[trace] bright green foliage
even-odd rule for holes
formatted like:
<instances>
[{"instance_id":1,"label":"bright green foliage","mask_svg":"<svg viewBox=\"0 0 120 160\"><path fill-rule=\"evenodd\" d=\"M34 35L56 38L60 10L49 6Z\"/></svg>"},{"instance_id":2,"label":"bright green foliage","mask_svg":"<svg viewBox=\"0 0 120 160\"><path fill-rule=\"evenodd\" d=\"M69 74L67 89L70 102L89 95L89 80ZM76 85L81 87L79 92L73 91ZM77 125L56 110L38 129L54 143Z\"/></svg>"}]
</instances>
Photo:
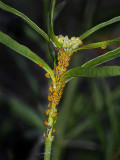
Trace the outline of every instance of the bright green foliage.
<instances>
[{"instance_id":1,"label":"bright green foliage","mask_svg":"<svg viewBox=\"0 0 120 160\"><path fill-rule=\"evenodd\" d=\"M20 44L11 38L7 35L1 32L0 33L0 42L7 46L8 47L12 49L22 55L26 57L31 60L37 64L41 64L44 69L50 74L52 79L54 80L54 76L53 72L47 64L38 56L34 53L28 48L27 47Z\"/></svg>"},{"instance_id":2,"label":"bright green foliage","mask_svg":"<svg viewBox=\"0 0 120 160\"><path fill-rule=\"evenodd\" d=\"M65 73L61 78L61 80L65 81L69 81L67 80L74 77L105 77L116 76L120 75L120 67L116 66L111 66L113 67L106 67L90 68L84 68L82 67L74 68L66 72Z\"/></svg>"}]
</instances>

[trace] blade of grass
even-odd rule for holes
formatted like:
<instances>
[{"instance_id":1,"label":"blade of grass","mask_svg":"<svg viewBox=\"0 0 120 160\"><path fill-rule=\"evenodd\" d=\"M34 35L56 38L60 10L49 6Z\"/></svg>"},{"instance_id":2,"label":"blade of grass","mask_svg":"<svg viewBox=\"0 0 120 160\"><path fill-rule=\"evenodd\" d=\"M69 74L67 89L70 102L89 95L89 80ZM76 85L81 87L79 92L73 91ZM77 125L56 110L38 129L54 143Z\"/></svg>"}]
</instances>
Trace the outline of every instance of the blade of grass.
<instances>
[{"instance_id":1,"label":"blade of grass","mask_svg":"<svg viewBox=\"0 0 120 160\"><path fill-rule=\"evenodd\" d=\"M24 56L31 60L37 64L41 64L43 69L48 72L51 76L52 80L55 81L54 73L53 72L49 66L38 56L34 53L28 48L27 47L20 44L7 35L2 32L0 32L0 42L10 48L23 56Z\"/></svg>"},{"instance_id":2,"label":"blade of grass","mask_svg":"<svg viewBox=\"0 0 120 160\"><path fill-rule=\"evenodd\" d=\"M79 37L81 41L82 40L85 39L87 37L98 30L106 26L116 22L120 21L120 16L116 17L112 19L102 23L94 27L87 31Z\"/></svg>"},{"instance_id":3,"label":"blade of grass","mask_svg":"<svg viewBox=\"0 0 120 160\"><path fill-rule=\"evenodd\" d=\"M66 134L65 138L67 139L71 139L72 137L72 139L76 137L78 135L85 130L90 128L93 122L93 120L91 119L86 120L85 122L81 123L74 127L71 131Z\"/></svg>"},{"instance_id":4,"label":"blade of grass","mask_svg":"<svg viewBox=\"0 0 120 160\"><path fill-rule=\"evenodd\" d=\"M43 37L49 42L50 41L48 35L41 29L32 21L26 16L22 13L11 7L7 5L0 1L0 8L1 8L6 11L14 14L20 17L21 18L27 23L35 30Z\"/></svg>"},{"instance_id":5,"label":"blade of grass","mask_svg":"<svg viewBox=\"0 0 120 160\"><path fill-rule=\"evenodd\" d=\"M112 51L110 51L103 55L99 56L98 57L91 60L82 65L82 67L94 67L101 64L113 59L119 57L120 55L120 47Z\"/></svg>"},{"instance_id":6,"label":"blade of grass","mask_svg":"<svg viewBox=\"0 0 120 160\"><path fill-rule=\"evenodd\" d=\"M54 20L58 17L60 13L63 9L65 7L66 3L65 1L64 1L60 3L56 6L54 16Z\"/></svg>"},{"instance_id":7,"label":"blade of grass","mask_svg":"<svg viewBox=\"0 0 120 160\"><path fill-rule=\"evenodd\" d=\"M106 97L105 101L106 105L109 118L109 120L111 124L112 131L116 140L116 142L120 148L120 142L119 129L118 120L117 116L118 118L115 105L113 103L113 98L110 90L108 85L104 79L103 80L103 84L102 82L105 93L105 97Z\"/></svg>"}]
</instances>

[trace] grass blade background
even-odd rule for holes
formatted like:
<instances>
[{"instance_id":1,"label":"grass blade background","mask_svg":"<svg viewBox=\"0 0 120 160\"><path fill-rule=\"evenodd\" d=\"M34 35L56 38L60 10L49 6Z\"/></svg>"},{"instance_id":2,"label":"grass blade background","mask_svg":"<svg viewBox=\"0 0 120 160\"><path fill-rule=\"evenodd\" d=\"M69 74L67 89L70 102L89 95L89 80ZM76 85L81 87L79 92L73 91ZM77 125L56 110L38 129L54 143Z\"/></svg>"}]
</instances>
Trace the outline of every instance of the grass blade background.
<instances>
[{"instance_id":1,"label":"grass blade background","mask_svg":"<svg viewBox=\"0 0 120 160\"><path fill-rule=\"evenodd\" d=\"M18 117L26 122L30 125L31 125L35 126L38 130L43 131L41 132L45 131L44 123L43 122L35 112L31 109L29 108L31 107L28 107L23 103L16 99L11 98L9 102L10 102L10 108L13 114L14 114Z\"/></svg>"},{"instance_id":2,"label":"grass blade background","mask_svg":"<svg viewBox=\"0 0 120 160\"><path fill-rule=\"evenodd\" d=\"M11 7L7 5L0 1L0 8L1 8L6 11L14 14L20 17L27 23L35 30L41 35L49 42L49 38L47 34L41 29L32 21L26 16L22 13Z\"/></svg>"},{"instance_id":3,"label":"grass blade background","mask_svg":"<svg viewBox=\"0 0 120 160\"><path fill-rule=\"evenodd\" d=\"M41 64L43 69L45 69L51 76L51 77L53 80L54 82L54 74L50 67L38 56L34 53L28 48L27 47L20 44L7 35L2 32L0 32L0 42L13 50L22 55L26 57L31 60L37 64Z\"/></svg>"},{"instance_id":4,"label":"grass blade background","mask_svg":"<svg viewBox=\"0 0 120 160\"><path fill-rule=\"evenodd\" d=\"M87 31L79 37L81 41L82 40L85 39L87 37L98 30L106 26L116 22L120 21L120 16L116 17L112 19L102 23L94 27Z\"/></svg>"},{"instance_id":5,"label":"grass blade background","mask_svg":"<svg viewBox=\"0 0 120 160\"><path fill-rule=\"evenodd\" d=\"M112 66L110 67L106 67L90 68L86 68L80 67L69 70L66 72L65 73L61 78L62 81L67 81L67 79L69 79L73 77L105 77L116 76L120 75L120 67L118 66Z\"/></svg>"},{"instance_id":6,"label":"grass blade background","mask_svg":"<svg viewBox=\"0 0 120 160\"><path fill-rule=\"evenodd\" d=\"M101 64L113 59L119 57L120 55L120 47L112 51L110 51L103 55L99 56L98 57L91 60L82 65L82 67L93 67Z\"/></svg>"}]
</instances>

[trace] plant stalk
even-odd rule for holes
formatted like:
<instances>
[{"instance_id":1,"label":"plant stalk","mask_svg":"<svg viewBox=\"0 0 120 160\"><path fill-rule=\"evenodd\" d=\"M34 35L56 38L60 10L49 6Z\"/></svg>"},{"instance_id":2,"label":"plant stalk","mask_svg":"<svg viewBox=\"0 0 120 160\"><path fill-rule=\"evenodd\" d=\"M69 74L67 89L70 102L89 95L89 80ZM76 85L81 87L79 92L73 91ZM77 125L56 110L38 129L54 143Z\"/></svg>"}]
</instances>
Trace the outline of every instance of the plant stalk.
<instances>
[{"instance_id":1,"label":"plant stalk","mask_svg":"<svg viewBox=\"0 0 120 160\"><path fill-rule=\"evenodd\" d=\"M45 139L45 150L44 155L45 153L44 160L50 160L51 155L51 151L52 143L53 139L51 137L51 139L47 137Z\"/></svg>"}]
</instances>

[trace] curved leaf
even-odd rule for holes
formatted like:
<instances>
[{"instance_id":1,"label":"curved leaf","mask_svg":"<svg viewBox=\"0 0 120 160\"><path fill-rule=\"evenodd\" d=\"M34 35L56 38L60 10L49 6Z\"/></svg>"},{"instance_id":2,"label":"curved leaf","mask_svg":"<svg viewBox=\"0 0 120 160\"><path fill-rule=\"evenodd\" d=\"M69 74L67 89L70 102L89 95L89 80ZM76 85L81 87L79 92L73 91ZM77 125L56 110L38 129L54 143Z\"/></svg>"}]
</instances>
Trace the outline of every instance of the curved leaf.
<instances>
[{"instance_id":1,"label":"curved leaf","mask_svg":"<svg viewBox=\"0 0 120 160\"><path fill-rule=\"evenodd\" d=\"M120 55L120 47L112 51L106 53L106 54L99 56L98 57L93 59L82 65L82 67L93 67L101 64L113 59L119 57Z\"/></svg>"},{"instance_id":2,"label":"curved leaf","mask_svg":"<svg viewBox=\"0 0 120 160\"><path fill-rule=\"evenodd\" d=\"M26 16L22 13L11 7L7 5L0 1L0 8L2 8L4 10L14 14L20 17L27 23L35 30L41 35L48 41L50 41L48 35L41 29L32 21Z\"/></svg>"},{"instance_id":3,"label":"curved leaf","mask_svg":"<svg viewBox=\"0 0 120 160\"><path fill-rule=\"evenodd\" d=\"M55 37L53 25L54 21L54 12L56 0L51 0L50 10L49 15L49 30L52 41L56 44L54 45L59 46L57 47L61 48L61 46L56 37Z\"/></svg>"},{"instance_id":4,"label":"curved leaf","mask_svg":"<svg viewBox=\"0 0 120 160\"><path fill-rule=\"evenodd\" d=\"M86 68L80 67L68 70L69 71L65 72L63 76L61 77L61 81L67 81L71 78L76 77L105 77L116 76L120 75L120 67L118 66L109 66L111 67L106 67L90 68Z\"/></svg>"},{"instance_id":5,"label":"curved leaf","mask_svg":"<svg viewBox=\"0 0 120 160\"><path fill-rule=\"evenodd\" d=\"M75 49L71 51L74 52L75 52L79 50L88 49L92 49L101 47L106 46L112 45L120 42L120 37L112 40L111 40L99 42L86 45L83 46Z\"/></svg>"},{"instance_id":6,"label":"curved leaf","mask_svg":"<svg viewBox=\"0 0 120 160\"><path fill-rule=\"evenodd\" d=\"M2 32L0 32L0 42L10 48L23 56L24 56L31 60L37 64L39 64L37 65L41 64L43 69L47 71L51 76L52 80L55 81L54 73L53 72L49 66L38 56L28 48L27 47L20 44L7 35Z\"/></svg>"},{"instance_id":7,"label":"curved leaf","mask_svg":"<svg viewBox=\"0 0 120 160\"><path fill-rule=\"evenodd\" d=\"M102 23L94 27L87 31L79 37L81 41L82 40L84 39L96 31L106 26L116 22L120 21L120 16L116 17L112 19Z\"/></svg>"}]
</instances>

